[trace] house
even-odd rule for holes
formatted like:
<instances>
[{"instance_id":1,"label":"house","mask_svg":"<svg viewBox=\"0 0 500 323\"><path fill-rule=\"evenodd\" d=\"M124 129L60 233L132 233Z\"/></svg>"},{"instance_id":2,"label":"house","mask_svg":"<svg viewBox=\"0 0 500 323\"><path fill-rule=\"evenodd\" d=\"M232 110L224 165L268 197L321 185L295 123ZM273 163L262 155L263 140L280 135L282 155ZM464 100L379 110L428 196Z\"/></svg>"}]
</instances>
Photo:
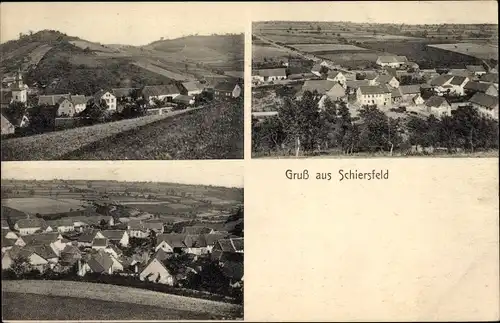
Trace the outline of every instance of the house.
<instances>
[{"instance_id":1,"label":"house","mask_svg":"<svg viewBox=\"0 0 500 323\"><path fill-rule=\"evenodd\" d=\"M16 222L14 226L15 230L19 231L20 235L27 235L32 234L38 231L43 232L48 232L52 231L52 229L43 219L39 218L30 218L26 219L21 219Z\"/></svg>"},{"instance_id":2,"label":"house","mask_svg":"<svg viewBox=\"0 0 500 323\"><path fill-rule=\"evenodd\" d=\"M467 65L466 68L468 71L472 73L476 76L481 76L487 73L485 69L482 65Z\"/></svg>"},{"instance_id":3,"label":"house","mask_svg":"<svg viewBox=\"0 0 500 323\"><path fill-rule=\"evenodd\" d=\"M379 85L386 85L386 84L392 87L393 88L398 88L399 86L399 82L394 76L386 74L381 74L383 75L378 75L375 79L376 84Z\"/></svg>"},{"instance_id":4,"label":"house","mask_svg":"<svg viewBox=\"0 0 500 323\"><path fill-rule=\"evenodd\" d=\"M82 258L82 254L78 247L72 244L67 244L65 248L61 251L60 256L60 262L64 264L68 264L71 265L75 263Z\"/></svg>"},{"instance_id":5,"label":"house","mask_svg":"<svg viewBox=\"0 0 500 323\"><path fill-rule=\"evenodd\" d=\"M30 246L49 245L58 256L65 247L70 242L63 238L61 234L57 232L49 232L47 233L42 233L29 235L21 236L16 240L15 244L22 247Z\"/></svg>"},{"instance_id":6,"label":"house","mask_svg":"<svg viewBox=\"0 0 500 323\"><path fill-rule=\"evenodd\" d=\"M227 239L221 239L216 242L212 250L211 255L212 260L220 261L224 259L229 260L239 260L243 256L244 248L243 238L229 238Z\"/></svg>"},{"instance_id":7,"label":"house","mask_svg":"<svg viewBox=\"0 0 500 323\"><path fill-rule=\"evenodd\" d=\"M494 96L498 96L498 90L493 84L489 83L483 83L476 81L470 81L465 85L464 90L466 94L473 94L479 92L489 95Z\"/></svg>"},{"instance_id":8,"label":"house","mask_svg":"<svg viewBox=\"0 0 500 323\"><path fill-rule=\"evenodd\" d=\"M396 68L400 68L407 64L408 62L406 56L381 56L377 58L376 64L382 67L388 66L391 67Z\"/></svg>"},{"instance_id":9,"label":"house","mask_svg":"<svg viewBox=\"0 0 500 323\"><path fill-rule=\"evenodd\" d=\"M313 93L317 92L317 95L321 97L321 96L325 95L328 91L332 89L334 85L339 83L337 83L332 81L324 80L306 80L302 86L301 90L295 95L299 98L302 97L305 92L307 91Z\"/></svg>"},{"instance_id":10,"label":"house","mask_svg":"<svg viewBox=\"0 0 500 323\"><path fill-rule=\"evenodd\" d=\"M227 81L223 82L219 82L214 88L214 92L215 98L219 100L223 99L234 98L238 98L240 95L242 90L240 86L236 83Z\"/></svg>"},{"instance_id":11,"label":"house","mask_svg":"<svg viewBox=\"0 0 500 323\"><path fill-rule=\"evenodd\" d=\"M356 93L356 100L358 104L363 105L376 105L379 107L390 107L392 103L391 100L391 91L385 86L379 85L381 86L365 86L359 87Z\"/></svg>"},{"instance_id":12,"label":"house","mask_svg":"<svg viewBox=\"0 0 500 323\"><path fill-rule=\"evenodd\" d=\"M326 92L325 93L321 98L318 103L318 105L319 109L323 109L325 100L328 98L333 102L343 101L347 101L347 98L346 91L343 86L339 83L335 83L331 89Z\"/></svg>"},{"instance_id":13,"label":"house","mask_svg":"<svg viewBox=\"0 0 500 323\"><path fill-rule=\"evenodd\" d=\"M185 247L181 249L186 253L196 255L200 255L208 253L207 245L203 235L197 234L186 234L184 240L183 240Z\"/></svg>"},{"instance_id":14,"label":"house","mask_svg":"<svg viewBox=\"0 0 500 323\"><path fill-rule=\"evenodd\" d=\"M204 88L203 84L197 81L189 81L191 82L186 82L182 83L183 88L184 88L187 95L192 96L200 94L203 92Z\"/></svg>"},{"instance_id":15,"label":"house","mask_svg":"<svg viewBox=\"0 0 500 323\"><path fill-rule=\"evenodd\" d=\"M446 74L443 74L431 80L430 83L431 87L433 88L436 94L440 95L447 94L464 95L465 93L464 89L465 85L469 82L469 78L462 76L458 76Z\"/></svg>"},{"instance_id":16,"label":"house","mask_svg":"<svg viewBox=\"0 0 500 323\"><path fill-rule=\"evenodd\" d=\"M444 97L435 95L435 96L430 97L426 102L425 100L425 105L428 113L435 115L436 117L449 116L451 115L451 106Z\"/></svg>"},{"instance_id":17,"label":"house","mask_svg":"<svg viewBox=\"0 0 500 323\"><path fill-rule=\"evenodd\" d=\"M498 121L498 113L499 101L498 96L493 96L479 92L475 93L469 100L473 107L475 107L482 114L490 117Z\"/></svg>"},{"instance_id":18,"label":"house","mask_svg":"<svg viewBox=\"0 0 500 323\"><path fill-rule=\"evenodd\" d=\"M399 90L401 94L402 101L406 102L410 102L412 100L418 95L420 95L421 91L420 85L416 84L418 85L404 85L399 87Z\"/></svg>"},{"instance_id":19,"label":"house","mask_svg":"<svg viewBox=\"0 0 500 323\"><path fill-rule=\"evenodd\" d=\"M111 256L104 252L101 251L91 254L89 258L85 260L84 259L78 260L78 272L77 272L79 276L83 276L88 273L113 274L113 265L114 263Z\"/></svg>"},{"instance_id":20,"label":"house","mask_svg":"<svg viewBox=\"0 0 500 323\"><path fill-rule=\"evenodd\" d=\"M69 219L60 219L62 220L59 220L53 225L56 229L57 231L62 233L71 232L75 230L75 228L73 220Z\"/></svg>"},{"instance_id":21,"label":"house","mask_svg":"<svg viewBox=\"0 0 500 323\"><path fill-rule=\"evenodd\" d=\"M421 105L425 103L425 101L420 94L418 94L413 97L412 102L416 105Z\"/></svg>"},{"instance_id":22,"label":"house","mask_svg":"<svg viewBox=\"0 0 500 323\"><path fill-rule=\"evenodd\" d=\"M92 247L92 243L95 238L105 238L103 234L98 230L91 229L86 231L85 231L78 237L77 242L79 247Z\"/></svg>"},{"instance_id":23,"label":"house","mask_svg":"<svg viewBox=\"0 0 500 323\"><path fill-rule=\"evenodd\" d=\"M101 232L103 236L113 243L118 244L124 247L127 247L129 243L129 236L126 230L103 230Z\"/></svg>"},{"instance_id":24,"label":"house","mask_svg":"<svg viewBox=\"0 0 500 323\"><path fill-rule=\"evenodd\" d=\"M179 95L181 95L181 89L177 85L173 84L169 84L167 85L163 85L145 86L142 90L142 94L144 98L148 101L150 105L154 105L155 101L159 100L163 102L173 102L173 99Z\"/></svg>"},{"instance_id":25,"label":"house","mask_svg":"<svg viewBox=\"0 0 500 323\"><path fill-rule=\"evenodd\" d=\"M185 234L193 235L208 234L212 233L215 231L213 229L203 226L197 225L199 226L193 226L183 227L182 232L180 233Z\"/></svg>"},{"instance_id":26,"label":"house","mask_svg":"<svg viewBox=\"0 0 500 323\"><path fill-rule=\"evenodd\" d=\"M285 80L287 77L285 68L273 68L271 69L264 69L256 70L254 71L254 75L252 75L252 81L259 82L272 82L280 80Z\"/></svg>"},{"instance_id":27,"label":"house","mask_svg":"<svg viewBox=\"0 0 500 323\"><path fill-rule=\"evenodd\" d=\"M3 236L1 238L1 248L2 252L4 252L10 249L16 245L16 243L15 245L17 239L9 239Z\"/></svg>"},{"instance_id":28,"label":"house","mask_svg":"<svg viewBox=\"0 0 500 323\"><path fill-rule=\"evenodd\" d=\"M173 100L174 103L178 104L187 105L185 106L193 105L195 102L195 100L193 96L187 95L181 95L183 94L176 96Z\"/></svg>"},{"instance_id":29,"label":"house","mask_svg":"<svg viewBox=\"0 0 500 323\"><path fill-rule=\"evenodd\" d=\"M127 229L130 237L139 238L147 238L149 235L149 229L148 231L140 220L132 220L127 223Z\"/></svg>"},{"instance_id":30,"label":"house","mask_svg":"<svg viewBox=\"0 0 500 323\"><path fill-rule=\"evenodd\" d=\"M316 65L315 63L311 69L311 73L315 75L315 76L322 77L321 70L324 70L324 65L317 63Z\"/></svg>"},{"instance_id":31,"label":"house","mask_svg":"<svg viewBox=\"0 0 500 323\"><path fill-rule=\"evenodd\" d=\"M1 116L1 134L4 135L14 134L16 128L10 120L2 113Z\"/></svg>"},{"instance_id":32,"label":"house","mask_svg":"<svg viewBox=\"0 0 500 323\"><path fill-rule=\"evenodd\" d=\"M16 259L22 258L26 260L33 268L41 272L47 271L45 270L52 267L56 264L58 260L57 255L53 252L52 248L46 246L26 247L14 246L9 250L5 252L4 257L2 257L2 269L6 269L10 268Z\"/></svg>"},{"instance_id":33,"label":"house","mask_svg":"<svg viewBox=\"0 0 500 323\"><path fill-rule=\"evenodd\" d=\"M127 101L131 101L132 97L132 93L135 91L140 91L140 89L138 88L113 88L112 90L111 88L111 93L115 96L118 102L125 100Z\"/></svg>"},{"instance_id":34,"label":"house","mask_svg":"<svg viewBox=\"0 0 500 323\"><path fill-rule=\"evenodd\" d=\"M103 249L103 251L109 254L114 258L116 259L120 259L123 255L123 252L115 246L113 245L108 245L107 247Z\"/></svg>"},{"instance_id":35,"label":"house","mask_svg":"<svg viewBox=\"0 0 500 323\"><path fill-rule=\"evenodd\" d=\"M156 258L152 258L147 264L140 272L139 277L141 281L145 281L145 280L158 283L169 285L173 285L174 281L174 277L173 276L161 261Z\"/></svg>"},{"instance_id":36,"label":"house","mask_svg":"<svg viewBox=\"0 0 500 323\"><path fill-rule=\"evenodd\" d=\"M108 239L104 238L95 238L92 242L92 249L99 250L106 249L104 248L108 247Z\"/></svg>"},{"instance_id":37,"label":"house","mask_svg":"<svg viewBox=\"0 0 500 323\"><path fill-rule=\"evenodd\" d=\"M181 250L186 247L184 243L185 235L186 234L178 234L172 233L170 234L162 234L157 236L156 240L156 244L155 251L159 251L157 250L162 249L165 251L170 253L182 251Z\"/></svg>"},{"instance_id":38,"label":"house","mask_svg":"<svg viewBox=\"0 0 500 323\"><path fill-rule=\"evenodd\" d=\"M365 78L363 79L369 82L369 86L375 86L380 84L377 81L377 79L379 75L377 72L372 71L368 71L364 73Z\"/></svg>"},{"instance_id":39,"label":"house","mask_svg":"<svg viewBox=\"0 0 500 323\"><path fill-rule=\"evenodd\" d=\"M80 113L85 110L88 99L83 95L59 94L61 95L42 95L38 97L38 105L43 105L52 106L57 108L57 116L61 117L63 116L72 117L76 114Z\"/></svg>"},{"instance_id":40,"label":"house","mask_svg":"<svg viewBox=\"0 0 500 323\"><path fill-rule=\"evenodd\" d=\"M150 219L152 220L147 220L143 222L144 227L148 230L156 233L157 234L163 234L164 232L164 225L162 220L154 219Z\"/></svg>"},{"instance_id":41,"label":"house","mask_svg":"<svg viewBox=\"0 0 500 323\"><path fill-rule=\"evenodd\" d=\"M241 287L243 282L244 270L244 266L243 261L224 261L220 263L222 274L228 278L229 278L229 283L231 287L236 288Z\"/></svg>"},{"instance_id":42,"label":"house","mask_svg":"<svg viewBox=\"0 0 500 323\"><path fill-rule=\"evenodd\" d=\"M356 93L357 89L362 86L370 86L370 82L367 80L347 80L346 83L347 89L347 93L350 94Z\"/></svg>"},{"instance_id":43,"label":"house","mask_svg":"<svg viewBox=\"0 0 500 323\"><path fill-rule=\"evenodd\" d=\"M23 83L22 76L20 72L18 72L16 78L15 82L12 84L10 90L11 90L11 94L12 102L16 102L27 103L27 94L28 86Z\"/></svg>"},{"instance_id":44,"label":"house","mask_svg":"<svg viewBox=\"0 0 500 323\"><path fill-rule=\"evenodd\" d=\"M97 104L103 101L106 103L108 111L116 111L117 107L117 98L113 95L112 91L109 91L101 89L93 95L93 100L95 104Z\"/></svg>"},{"instance_id":45,"label":"house","mask_svg":"<svg viewBox=\"0 0 500 323\"><path fill-rule=\"evenodd\" d=\"M474 73L473 73L466 69L451 69L446 73L449 75L456 76L460 76L470 78L468 79L475 77Z\"/></svg>"},{"instance_id":46,"label":"house","mask_svg":"<svg viewBox=\"0 0 500 323\"><path fill-rule=\"evenodd\" d=\"M327 76L327 80L339 83L340 84L343 86L345 86L347 79L346 81L346 77L342 72L338 71L330 71Z\"/></svg>"}]
</instances>

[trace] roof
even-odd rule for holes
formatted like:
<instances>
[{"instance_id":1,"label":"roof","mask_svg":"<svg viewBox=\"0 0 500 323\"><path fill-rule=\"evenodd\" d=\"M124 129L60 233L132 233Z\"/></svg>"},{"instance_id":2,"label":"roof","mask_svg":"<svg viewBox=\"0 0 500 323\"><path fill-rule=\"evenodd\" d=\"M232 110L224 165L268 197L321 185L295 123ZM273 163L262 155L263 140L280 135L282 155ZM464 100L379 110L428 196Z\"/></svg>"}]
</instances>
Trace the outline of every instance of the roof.
<instances>
[{"instance_id":1,"label":"roof","mask_svg":"<svg viewBox=\"0 0 500 323\"><path fill-rule=\"evenodd\" d=\"M207 244L204 238L204 236L197 234L187 234L185 237L184 242L185 246L189 248L200 248L207 247Z\"/></svg>"},{"instance_id":2,"label":"roof","mask_svg":"<svg viewBox=\"0 0 500 323\"><path fill-rule=\"evenodd\" d=\"M33 246L25 247L25 249L33 252L45 259L57 258L58 257L57 255L51 247L47 245L35 245L37 246Z\"/></svg>"},{"instance_id":3,"label":"roof","mask_svg":"<svg viewBox=\"0 0 500 323\"><path fill-rule=\"evenodd\" d=\"M486 71L482 65L468 65L467 64L466 69L472 72L486 72Z\"/></svg>"},{"instance_id":4,"label":"roof","mask_svg":"<svg viewBox=\"0 0 500 323\"><path fill-rule=\"evenodd\" d=\"M346 82L346 86L351 88L355 88L356 89L362 86L369 86L369 81L367 80L347 80Z\"/></svg>"},{"instance_id":5,"label":"roof","mask_svg":"<svg viewBox=\"0 0 500 323\"><path fill-rule=\"evenodd\" d=\"M499 74L497 73L489 73L481 76L480 80L481 82L496 83L498 84L499 82Z\"/></svg>"},{"instance_id":6,"label":"roof","mask_svg":"<svg viewBox=\"0 0 500 323\"><path fill-rule=\"evenodd\" d=\"M11 101L12 97L12 93L10 90L6 90L2 89L0 92L0 103L3 105L8 105Z\"/></svg>"},{"instance_id":7,"label":"roof","mask_svg":"<svg viewBox=\"0 0 500 323\"><path fill-rule=\"evenodd\" d=\"M145 226L143 224L140 220L130 220L127 224L129 230L145 230Z\"/></svg>"},{"instance_id":8,"label":"roof","mask_svg":"<svg viewBox=\"0 0 500 323\"><path fill-rule=\"evenodd\" d=\"M363 95L369 94L367 95L374 94L382 94L391 93L387 87L383 86L363 86L359 87L359 92L360 90Z\"/></svg>"},{"instance_id":9,"label":"roof","mask_svg":"<svg viewBox=\"0 0 500 323\"><path fill-rule=\"evenodd\" d=\"M215 90L220 91L232 92L237 84L238 83L230 82L219 82L214 88Z\"/></svg>"},{"instance_id":10,"label":"roof","mask_svg":"<svg viewBox=\"0 0 500 323\"><path fill-rule=\"evenodd\" d=\"M111 91L114 96L117 97L126 97L130 96L130 92L134 90L138 90L138 88L113 88Z\"/></svg>"},{"instance_id":11,"label":"roof","mask_svg":"<svg viewBox=\"0 0 500 323\"><path fill-rule=\"evenodd\" d=\"M320 72L321 69L323 65L322 65L319 63L316 64L315 63L311 69L311 71L316 72Z\"/></svg>"},{"instance_id":12,"label":"roof","mask_svg":"<svg viewBox=\"0 0 500 323\"><path fill-rule=\"evenodd\" d=\"M397 71L395 68L389 67L385 67L385 69L389 76L390 75L396 77L398 76Z\"/></svg>"},{"instance_id":13,"label":"roof","mask_svg":"<svg viewBox=\"0 0 500 323\"><path fill-rule=\"evenodd\" d=\"M374 80L380 75L376 72L370 71L368 71L364 73L365 77L365 80Z\"/></svg>"},{"instance_id":14,"label":"roof","mask_svg":"<svg viewBox=\"0 0 500 323\"><path fill-rule=\"evenodd\" d=\"M68 100L74 104L86 104L88 100L88 98L83 95L57 94L59 95L42 95L38 97L38 105L47 105L51 106L58 105L64 101L64 100Z\"/></svg>"},{"instance_id":15,"label":"roof","mask_svg":"<svg viewBox=\"0 0 500 323\"><path fill-rule=\"evenodd\" d=\"M319 95L320 94L324 94L330 90L335 84L338 84L334 81L324 80L309 80L305 81L300 92L298 93L304 93L302 92L308 91L312 92L317 91Z\"/></svg>"},{"instance_id":16,"label":"roof","mask_svg":"<svg viewBox=\"0 0 500 323\"><path fill-rule=\"evenodd\" d=\"M101 232L98 230L91 229L83 232L78 238L78 242L87 243L91 243L98 232Z\"/></svg>"},{"instance_id":17,"label":"roof","mask_svg":"<svg viewBox=\"0 0 500 323\"><path fill-rule=\"evenodd\" d=\"M408 61L406 57L407 56L379 56L378 59L381 63L405 63Z\"/></svg>"},{"instance_id":18,"label":"roof","mask_svg":"<svg viewBox=\"0 0 500 323\"><path fill-rule=\"evenodd\" d=\"M489 95L479 92L477 92L477 93L473 95L469 101L470 102L481 106L490 109L492 109L498 106L499 102L498 97L493 96Z\"/></svg>"},{"instance_id":19,"label":"roof","mask_svg":"<svg viewBox=\"0 0 500 323\"><path fill-rule=\"evenodd\" d=\"M14 246L17 239L8 239L3 235L2 234L1 241L1 247L10 247Z\"/></svg>"},{"instance_id":20,"label":"roof","mask_svg":"<svg viewBox=\"0 0 500 323\"><path fill-rule=\"evenodd\" d=\"M42 219L38 218L32 218L28 219L21 219L16 222L16 224L19 229L30 228L40 228L44 229L48 227L47 223Z\"/></svg>"},{"instance_id":21,"label":"roof","mask_svg":"<svg viewBox=\"0 0 500 323\"><path fill-rule=\"evenodd\" d=\"M483 83L475 81L470 81L465 85L464 89L470 90L478 92L486 92L489 88L493 86L492 84L488 83Z\"/></svg>"},{"instance_id":22,"label":"roof","mask_svg":"<svg viewBox=\"0 0 500 323\"><path fill-rule=\"evenodd\" d=\"M123 237L126 231L124 230L104 230L100 232L108 239L112 241L121 240Z\"/></svg>"},{"instance_id":23,"label":"roof","mask_svg":"<svg viewBox=\"0 0 500 323\"><path fill-rule=\"evenodd\" d=\"M140 271L141 272L142 272L152 263L156 261L157 262L161 265L166 272L170 274L170 271L168 270L163 262L163 261L160 260L154 257L152 257L145 266L144 265Z\"/></svg>"},{"instance_id":24,"label":"roof","mask_svg":"<svg viewBox=\"0 0 500 323\"><path fill-rule=\"evenodd\" d=\"M184 227L182 231L183 234L206 234L211 232L213 230L209 228L204 226L190 226L188 227Z\"/></svg>"},{"instance_id":25,"label":"roof","mask_svg":"<svg viewBox=\"0 0 500 323\"><path fill-rule=\"evenodd\" d=\"M436 77L430 81L430 84L434 86L442 86L453 78L453 76L452 75L444 74Z\"/></svg>"},{"instance_id":26,"label":"roof","mask_svg":"<svg viewBox=\"0 0 500 323\"><path fill-rule=\"evenodd\" d=\"M170 84L166 85L163 85L145 86L142 91L143 95L147 97L156 96L167 95L180 94L180 91L178 87L174 84Z\"/></svg>"},{"instance_id":27,"label":"roof","mask_svg":"<svg viewBox=\"0 0 500 323\"><path fill-rule=\"evenodd\" d=\"M182 83L182 86L188 91L194 91L203 90L204 88L204 87L200 82L194 81L189 81L191 82L186 82Z\"/></svg>"},{"instance_id":28,"label":"roof","mask_svg":"<svg viewBox=\"0 0 500 323\"><path fill-rule=\"evenodd\" d=\"M58 232L51 232L47 233L42 233L38 234L26 235L21 237L24 242L28 245L37 245L51 243L57 241L60 235Z\"/></svg>"},{"instance_id":29,"label":"roof","mask_svg":"<svg viewBox=\"0 0 500 323\"><path fill-rule=\"evenodd\" d=\"M422 91L419 90L421 89L419 84L415 85L403 85L398 87L403 95L412 94L418 94Z\"/></svg>"},{"instance_id":30,"label":"roof","mask_svg":"<svg viewBox=\"0 0 500 323\"><path fill-rule=\"evenodd\" d=\"M106 90L102 89L98 91L91 97L94 99L94 102L99 102L101 100L102 96L109 92L109 93L113 93L112 92L111 90Z\"/></svg>"},{"instance_id":31,"label":"roof","mask_svg":"<svg viewBox=\"0 0 500 323\"><path fill-rule=\"evenodd\" d=\"M447 74L450 75L456 76L469 77L473 76L473 73L466 69L450 69Z\"/></svg>"},{"instance_id":32,"label":"roof","mask_svg":"<svg viewBox=\"0 0 500 323\"><path fill-rule=\"evenodd\" d=\"M184 234L179 234L172 233L168 234L161 234L157 236L156 241L156 245L158 246L161 242L165 241L167 244L173 248L183 248L185 247L184 240L186 235Z\"/></svg>"},{"instance_id":33,"label":"roof","mask_svg":"<svg viewBox=\"0 0 500 323\"><path fill-rule=\"evenodd\" d=\"M170 254L166 252L162 249L159 249L153 256L152 258L155 258L159 260L159 261L163 261L169 258L170 258L171 254Z\"/></svg>"},{"instance_id":34,"label":"roof","mask_svg":"<svg viewBox=\"0 0 500 323\"><path fill-rule=\"evenodd\" d=\"M155 220L150 220L152 221L145 221L143 224L144 227L148 229L151 229L162 230L164 226L163 223Z\"/></svg>"},{"instance_id":35,"label":"roof","mask_svg":"<svg viewBox=\"0 0 500 323\"><path fill-rule=\"evenodd\" d=\"M379 82L383 84L389 83L391 80L395 78L394 76L385 74L381 74L383 75L380 75L375 79Z\"/></svg>"},{"instance_id":36,"label":"roof","mask_svg":"<svg viewBox=\"0 0 500 323\"><path fill-rule=\"evenodd\" d=\"M255 75L264 76L264 77L275 76L281 76L286 77L286 69L284 68L274 68L272 69L263 69L255 70Z\"/></svg>"},{"instance_id":37,"label":"roof","mask_svg":"<svg viewBox=\"0 0 500 323\"><path fill-rule=\"evenodd\" d=\"M97 238L92 241L92 246L96 246L105 247L108 245L108 239L104 238Z\"/></svg>"},{"instance_id":38,"label":"roof","mask_svg":"<svg viewBox=\"0 0 500 323\"><path fill-rule=\"evenodd\" d=\"M91 258L88 262L88 264L92 271L97 273L106 272L110 269L113 263L113 262L110 255L104 252L99 252L94 254L93 254Z\"/></svg>"},{"instance_id":39,"label":"roof","mask_svg":"<svg viewBox=\"0 0 500 323\"><path fill-rule=\"evenodd\" d=\"M433 96L431 97L425 101L425 105L429 107L438 107L442 105L443 103L447 103L446 99L444 97L438 96Z\"/></svg>"},{"instance_id":40,"label":"roof","mask_svg":"<svg viewBox=\"0 0 500 323\"><path fill-rule=\"evenodd\" d=\"M338 76L339 74L343 74L339 71L330 71L327 76L329 78L334 78Z\"/></svg>"},{"instance_id":41,"label":"roof","mask_svg":"<svg viewBox=\"0 0 500 323\"><path fill-rule=\"evenodd\" d=\"M455 85L462 85L467 79L466 77L462 76L453 76L453 78L450 83L450 84Z\"/></svg>"},{"instance_id":42,"label":"roof","mask_svg":"<svg viewBox=\"0 0 500 323\"><path fill-rule=\"evenodd\" d=\"M218 244L220 248L217 248L225 252L243 252L243 238L231 238L227 239L221 239L217 241L217 245Z\"/></svg>"},{"instance_id":43,"label":"roof","mask_svg":"<svg viewBox=\"0 0 500 323\"><path fill-rule=\"evenodd\" d=\"M191 104L190 103L193 99L193 97L188 95L178 95L172 100L175 102L187 104Z\"/></svg>"},{"instance_id":44,"label":"roof","mask_svg":"<svg viewBox=\"0 0 500 323\"><path fill-rule=\"evenodd\" d=\"M226 238L228 235L229 234L217 233L213 233L211 234L207 234L203 235L204 238L207 245L208 246L213 246L218 240Z\"/></svg>"},{"instance_id":45,"label":"roof","mask_svg":"<svg viewBox=\"0 0 500 323\"><path fill-rule=\"evenodd\" d=\"M391 97L393 98L402 97L402 93L400 89L401 88L396 88L391 91Z\"/></svg>"},{"instance_id":46,"label":"roof","mask_svg":"<svg viewBox=\"0 0 500 323\"><path fill-rule=\"evenodd\" d=\"M75 254L80 253L80 251L77 247L70 244L67 244L63 250L60 252L65 253L70 253Z\"/></svg>"},{"instance_id":47,"label":"roof","mask_svg":"<svg viewBox=\"0 0 500 323\"><path fill-rule=\"evenodd\" d=\"M74 226L74 221L70 219L61 219L50 223L54 224L53 225L58 227L61 226Z\"/></svg>"}]
</instances>

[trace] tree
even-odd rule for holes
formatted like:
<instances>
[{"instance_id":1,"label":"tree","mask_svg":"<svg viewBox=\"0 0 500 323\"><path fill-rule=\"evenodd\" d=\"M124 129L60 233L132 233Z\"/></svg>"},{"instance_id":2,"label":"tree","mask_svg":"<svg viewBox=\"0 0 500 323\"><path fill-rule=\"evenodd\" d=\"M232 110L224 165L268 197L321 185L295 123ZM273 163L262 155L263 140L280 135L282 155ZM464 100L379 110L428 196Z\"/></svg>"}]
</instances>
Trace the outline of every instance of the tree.
<instances>
[{"instance_id":1,"label":"tree","mask_svg":"<svg viewBox=\"0 0 500 323\"><path fill-rule=\"evenodd\" d=\"M322 76L326 76L329 72L329 71L328 67L324 66L321 66L319 71Z\"/></svg>"},{"instance_id":2,"label":"tree","mask_svg":"<svg viewBox=\"0 0 500 323\"><path fill-rule=\"evenodd\" d=\"M95 102L95 101L96 100L92 99L87 103L86 109L81 112L80 116L87 118L93 122L101 122L105 119L106 115L106 111L108 110L108 106L105 100L100 100L99 102Z\"/></svg>"},{"instance_id":3,"label":"tree","mask_svg":"<svg viewBox=\"0 0 500 323\"><path fill-rule=\"evenodd\" d=\"M27 273L31 272L34 269L28 259L23 256L21 256L14 259L10 268L16 276L16 277L20 277Z\"/></svg>"}]
</instances>

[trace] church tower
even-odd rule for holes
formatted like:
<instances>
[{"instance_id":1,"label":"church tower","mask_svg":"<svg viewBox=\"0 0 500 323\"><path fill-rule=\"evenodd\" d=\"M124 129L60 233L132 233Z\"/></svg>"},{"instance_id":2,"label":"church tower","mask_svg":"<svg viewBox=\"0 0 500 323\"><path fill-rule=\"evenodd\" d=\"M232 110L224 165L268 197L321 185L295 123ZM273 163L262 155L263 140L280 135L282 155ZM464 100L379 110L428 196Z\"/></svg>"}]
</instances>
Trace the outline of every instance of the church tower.
<instances>
[{"instance_id":1,"label":"church tower","mask_svg":"<svg viewBox=\"0 0 500 323\"><path fill-rule=\"evenodd\" d=\"M16 78L16 80L11 89L12 93L12 101L15 102L19 102L26 103L27 101L27 89L24 83L23 82L22 75L20 71L18 71Z\"/></svg>"}]
</instances>

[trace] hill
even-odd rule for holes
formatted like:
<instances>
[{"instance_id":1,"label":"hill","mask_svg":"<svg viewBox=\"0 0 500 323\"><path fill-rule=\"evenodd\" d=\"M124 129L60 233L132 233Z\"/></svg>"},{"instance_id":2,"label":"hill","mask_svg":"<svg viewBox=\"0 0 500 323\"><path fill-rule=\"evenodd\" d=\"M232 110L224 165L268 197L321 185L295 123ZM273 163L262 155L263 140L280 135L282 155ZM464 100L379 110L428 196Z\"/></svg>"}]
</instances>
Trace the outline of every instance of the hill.
<instances>
[{"instance_id":1,"label":"hill","mask_svg":"<svg viewBox=\"0 0 500 323\"><path fill-rule=\"evenodd\" d=\"M19 39L0 44L1 57L0 62L0 77L12 73L20 69L25 73L25 81L31 87L37 86L40 92L48 94L65 93L74 93L90 95L102 88L119 87L139 87L145 85L168 84L173 82L211 77L224 74L224 70L243 70L244 41L243 35L192 36L166 41L158 41L146 46L141 47L126 45L110 45L100 44L52 30L44 30L27 35L21 35Z\"/></svg>"}]
</instances>

